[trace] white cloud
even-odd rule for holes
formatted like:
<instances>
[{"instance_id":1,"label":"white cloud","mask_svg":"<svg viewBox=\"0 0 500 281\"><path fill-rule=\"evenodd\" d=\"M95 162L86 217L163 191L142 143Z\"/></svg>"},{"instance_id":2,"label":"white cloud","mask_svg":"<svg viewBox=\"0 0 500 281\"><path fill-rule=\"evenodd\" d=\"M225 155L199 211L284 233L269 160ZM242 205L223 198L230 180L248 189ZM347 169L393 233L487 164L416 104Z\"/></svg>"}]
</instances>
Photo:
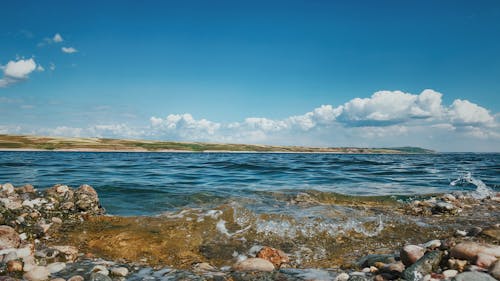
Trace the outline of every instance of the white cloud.
<instances>
[{"instance_id":1,"label":"white cloud","mask_svg":"<svg viewBox=\"0 0 500 281\"><path fill-rule=\"evenodd\" d=\"M61 48L62 52L67 53L69 54L78 52L78 50L72 47L63 47Z\"/></svg>"},{"instance_id":2,"label":"white cloud","mask_svg":"<svg viewBox=\"0 0 500 281\"><path fill-rule=\"evenodd\" d=\"M64 41L62 37L59 33L56 33L52 39L53 42L58 43L59 43Z\"/></svg>"},{"instance_id":3,"label":"white cloud","mask_svg":"<svg viewBox=\"0 0 500 281\"><path fill-rule=\"evenodd\" d=\"M6 65L1 67L3 70L3 76L0 80L0 87L6 87L17 82L28 79L30 74L37 69L37 65L33 58L23 60L25 59L19 59L16 61L9 61Z\"/></svg>"},{"instance_id":4,"label":"white cloud","mask_svg":"<svg viewBox=\"0 0 500 281\"><path fill-rule=\"evenodd\" d=\"M494 121L494 117L490 114L488 110L482 107L468 101L464 100L456 99L452 104L448 112L452 123L465 125L469 124L488 125L493 125Z\"/></svg>"},{"instance_id":5,"label":"white cloud","mask_svg":"<svg viewBox=\"0 0 500 281\"><path fill-rule=\"evenodd\" d=\"M52 62L50 62L49 64L49 68L52 72L53 71L56 69L56 65Z\"/></svg>"},{"instance_id":6,"label":"white cloud","mask_svg":"<svg viewBox=\"0 0 500 281\"><path fill-rule=\"evenodd\" d=\"M338 109L341 113L338 118L341 122L356 126L381 126L402 123L414 119L422 119L437 118L441 117L443 110L441 103L442 94L431 90L425 90L421 94L416 95L399 91L380 91L375 93L369 98L356 98L346 103Z\"/></svg>"},{"instance_id":7,"label":"white cloud","mask_svg":"<svg viewBox=\"0 0 500 281\"><path fill-rule=\"evenodd\" d=\"M445 151L500 151L500 114L493 115L485 108L466 100L455 100L450 106L442 105L442 94L432 90L426 90L418 94L405 93L400 91L380 91L367 98L355 98L339 106L323 105L303 114L280 119L274 119L263 117L248 117L239 122L216 122L205 119L196 119L190 113L168 115L164 117L151 117L147 126L131 127L126 124L103 124L82 128L76 128L63 126L52 129L38 130L34 133L49 135L155 139L185 141L198 141L267 144L315 146L358 146L362 147L419 146Z\"/></svg>"}]
</instances>

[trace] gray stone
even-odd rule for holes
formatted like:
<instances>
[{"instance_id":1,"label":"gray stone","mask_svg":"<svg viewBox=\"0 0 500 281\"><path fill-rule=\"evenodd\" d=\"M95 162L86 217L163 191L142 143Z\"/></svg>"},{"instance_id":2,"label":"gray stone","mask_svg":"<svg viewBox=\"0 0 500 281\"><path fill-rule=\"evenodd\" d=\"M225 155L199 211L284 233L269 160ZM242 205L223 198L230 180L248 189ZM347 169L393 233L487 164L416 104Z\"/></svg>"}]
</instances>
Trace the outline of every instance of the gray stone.
<instances>
[{"instance_id":1,"label":"gray stone","mask_svg":"<svg viewBox=\"0 0 500 281\"><path fill-rule=\"evenodd\" d=\"M498 280L500 280L500 260L498 260L492 264L489 269L489 273Z\"/></svg>"},{"instance_id":2,"label":"gray stone","mask_svg":"<svg viewBox=\"0 0 500 281\"><path fill-rule=\"evenodd\" d=\"M264 259L260 258L250 258L245 260L244 260L237 263L233 266L233 270L238 271L260 271L269 272L275 270L274 265L270 262Z\"/></svg>"},{"instance_id":3,"label":"gray stone","mask_svg":"<svg viewBox=\"0 0 500 281\"><path fill-rule=\"evenodd\" d=\"M375 263L380 262L387 264L392 263L396 262L395 261L394 255L386 254L371 254L361 258L357 263L360 268L369 267L375 265Z\"/></svg>"},{"instance_id":4,"label":"gray stone","mask_svg":"<svg viewBox=\"0 0 500 281\"><path fill-rule=\"evenodd\" d=\"M416 262L405 270L402 274L403 279L410 281L418 281L424 277L425 275L430 273L437 269L440 263L443 256L443 252L439 251L433 251L426 254Z\"/></svg>"},{"instance_id":5,"label":"gray stone","mask_svg":"<svg viewBox=\"0 0 500 281\"><path fill-rule=\"evenodd\" d=\"M95 272L90 275L90 281L111 281L113 280L109 277L100 273L95 273Z\"/></svg>"},{"instance_id":6,"label":"gray stone","mask_svg":"<svg viewBox=\"0 0 500 281\"><path fill-rule=\"evenodd\" d=\"M493 277L488 274L480 272L466 272L459 274L452 280L457 281L496 281Z\"/></svg>"}]
</instances>

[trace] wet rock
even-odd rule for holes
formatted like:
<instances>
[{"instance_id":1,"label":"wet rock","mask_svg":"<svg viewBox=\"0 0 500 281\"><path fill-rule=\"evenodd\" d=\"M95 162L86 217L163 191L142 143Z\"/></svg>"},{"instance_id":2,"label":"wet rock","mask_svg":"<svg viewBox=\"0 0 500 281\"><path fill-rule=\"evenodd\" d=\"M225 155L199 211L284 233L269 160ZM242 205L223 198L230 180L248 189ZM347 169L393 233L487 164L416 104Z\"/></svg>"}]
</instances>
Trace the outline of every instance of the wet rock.
<instances>
[{"instance_id":1,"label":"wet rock","mask_svg":"<svg viewBox=\"0 0 500 281\"><path fill-rule=\"evenodd\" d=\"M498 280L500 280L500 260L498 260L492 264L489 269L489 274L491 275Z\"/></svg>"},{"instance_id":2,"label":"wet rock","mask_svg":"<svg viewBox=\"0 0 500 281\"><path fill-rule=\"evenodd\" d=\"M460 272L463 272L465 269L467 265L467 260L463 260L451 258L449 259L448 260L448 266L450 269L454 269Z\"/></svg>"},{"instance_id":3,"label":"wet rock","mask_svg":"<svg viewBox=\"0 0 500 281\"><path fill-rule=\"evenodd\" d=\"M76 247L70 246L52 246L51 248L52 250L56 250L58 255L66 261L75 261L78 256L78 250Z\"/></svg>"},{"instance_id":4,"label":"wet rock","mask_svg":"<svg viewBox=\"0 0 500 281\"><path fill-rule=\"evenodd\" d=\"M381 268L380 269L379 271L382 273L386 273L397 276L401 275L401 273L405 270L405 266L400 260L399 262L388 264Z\"/></svg>"},{"instance_id":5,"label":"wet rock","mask_svg":"<svg viewBox=\"0 0 500 281\"><path fill-rule=\"evenodd\" d=\"M290 204L292 204L302 206L315 206L321 203L315 199L310 195L306 193L301 193L303 192L296 194L296 197L290 200Z\"/></svg>"},{"instance_id":6,"label":"wet rock","mask_svg":"<svg viewBox=\"0 0 500 281\"><path fill-rule=\"evenodd\" d=\"M87 185L82 185L76 190L74 194L75 200L75 204L78 209L82 211L96 211L100 208L97 192L91 186Z\"/></svg>"},{"instance_id":7,"label":"wet rock","mask_svg":"<svg viewBox=\"0 0 500 281\"><path fill-rule=\"evenodd\" d=\"M498 259L495 257L487 254L481 253L479 253L476 258L475 264L480 267L484 268L488 268Z\"/></svg>"},{"instance_id":8,"label":"wet rock","mask_svg":"<svg viewBox=\"0 0 500 281\"><path fill-rule=\"evenodd\" d=\"M260 271L269 272L274 270L275 269L273 264L269 261L261 258L250 258L245 260L244 260L237 263L233 266L233 270L238 271Z\"/></svg>"},{"instance_id":9,"label":"wet rock","mask_svg":"<svg viewBox=\"0 0 500 281\"><path fill-rule=\"evenodd\" d=\"M0 225L0 250L11 248L17 248L20 244L21 239L20 239L19 235L15 230L15 229L9 226L5 225Z\"/></svg>"},{"instance_id":10,"label":"wet rock","mask_svg":"<svg viewBox=\"0 0 500 281\"><path fill-rule=\"evenodd\" d=\"M368 280L365 276L357 275L353 275L349 277L348 281L366 281Z\"/></svg>"},{"instance_id":11,"label":"wet rock","mask_svg":"<svg viewBox=\"0 0 500 281\"><path fill-rule=\"evenodd\" d=\"M486 229L482 232L482 234L495 240L500 241L500 228L494 227L496 228L492 228Z\"/></svg>"},{"instance_id":12,"label":"wet rock","mask_svg":"<svg viewBox=\"0 0 500 281\"><path fill-rule=\"evenodd\" d=\"M409 267L402 273L402 277L407 280L412 281L418 281L424 276L432 272L437 269L441 261L443 256L443 252L439 251L432 251L424 255L424 256Z\"/></svg>"},{"instance_id":13,"label":"wet rock","mask_svg":"<svg viewBox=\"0 0 500 281\"><path fill-rule=\"evenodd\" d=\"M12 260L8 262L7 263L7 271L10 272L14 272L23 271L23 266L22 262L16 260Z\"/></svg>"},{"instance_id":14,"label":"wet rock","mask_svg":"<svg viewBox=\"0 0 500 281\"><path fill-rule=\"evenodd\" d=\"M455 214L459 213L460 209L456 206L450 203L446 202L437 202L432 208L432 213L435 214Z\"/></svg>"},{"instance_id":15,"label":"wet rock","mask_svg":"<svg viewBox=\"0 0 500 281\"><path fill-rule=\"evenodd\" d=\"M350 276L346 273L340 273L340 274L336 276L335 281L348 281L349 277Z\"/></svg>"},{"instance_id":16,"label":"wet rock","mask_svg":"<svg viewBox=\"0 0 500 281\"><path fill-rule=\"evenodd\" d=\"M48 279L50 274L46 267L40 266L36 266L28 272L23 275L23 278L29 281L43 281Z\"/></svg>"},{"instance_id":17,"label":"wet rock","mask_svg":"<svg viewBox=\"0 0 500 281\"><path fill-rule=\"evenodd\" d=\"M424 248L433 250L438 248L441 247L442 244L441 241L436 239L437 240L432 240L427 242L422 245Z\"/></svg>"},{"instance_id":18,"label":"wet rock","mask_svg":"<svg viewBox=\"0 0 500 281\"><path fill-rule=\"evenodd\" d=\"M485 273L479 272L465 272L460 274L459 274L452 280L457 281L495 281L495 279L489 275Z\"/></svg>"},{"instance_id":19,"label":"wet rock","mask_svg":"<svg viewBox=\"0 0 500 281\"><path fill-rule=\"evenodd\" d=\"M396 262L395 261L394 255L386 254L371 254L362 258L357 262L358 266L363 268L366 267L374 266L376 262L381 262L387 264Z\"/></svg>"},{"instance_id":20,"label":"wet rock","mask_svg":"<svg viewBox=\"0 0 500 281\"><path fill-rule=\"evenodd\" d=\"M467 230L467 236L474 237L480 234L483 230L481 227L474 226L476 227L473 227Z\"/></svg>"},{"instance_id":21,"label":"wet rock","mask_svg":"<svg viewBox=\"0 0 500 281\"><path fill-rule=\"evenodd\" d=\"M92 281L112 281L112 279L106 275L102 275L104 274L94 272L94 273L91 274L89 280Z\"/></svg>"},{"instance_id":22,"label":"wet rock","mask_svg":"<svg viewBox=\"0 0 500 281\"><path fill-rule=\"evenodd\" d=\"M500 246L484 245L479 244L474 242L464 242L459 244L452 248L450 253L451 257L459 258L460 259L464 259L473 262L477 259L477 255L480 253L496 257L500 257Z\"/></svg>"},{"instance_id":23,"label":"wet rock","mask_svg":"<svg viewBox=\"0 0 500 281\"><path fill-rule=\"evenodd\" d=\"M280 268L281 264L289 262L289 258L283 251L273 248L265 246L257 253L257 258L261 258L270 261L276 268Z\"/></svg>"},{"instance_id":24,"label":"wet rock","mask_svg":"<svg viewBox=\"0 0 500 281\"><path fill-rule=\"evenodd\" d=\"M84 281L84 278L83 277L79 275L74 275L76 276L73 276L66 281Z\"/></svg>"},{"instance_id":25,"label":"wet rock","mask_svg":"<svg viewBox=\"0 0 500 281\"><path fill-rule=\"evenodd\" d=\"M418 260L424 255L425 251L425 249L419 246L413 245L407 245L402 248L400 255L401 261L405 264L403 265L409 266L416 262Z\"/></svg>"},{"instance_id":26,"label":"wet rock","mask_svg":"<svg viewBox=\"0 0 500 281\"><path fill-rule=\"evenodd\" d=\"M111 269L111 275L116 276L123 277L127 276L129 272L127 268L123 267L116 267Z\"/></svg>"},{"instance_id":27,"label":"wet rock","mask_svg":"<svg viewBox=\"0 0 500 281\"><path fill-rule=\"evenodd\" d=\"M109 275L109 271L105 266L101 265L97 265L93 267L92 272L96 273L100 273L100 274L108 276Z\"/></svg>"},{"instance_id":28,"label":"wet rock","mask_svg":"<svg viewBox=\"0 0 500 281\"><path fill-rule=\"evenodd\" d=\"M66 264L62 262L57 262L49 264L46 266L48 270L51 274L56 273L66 268Z\"/></svg>"}]
</instances>

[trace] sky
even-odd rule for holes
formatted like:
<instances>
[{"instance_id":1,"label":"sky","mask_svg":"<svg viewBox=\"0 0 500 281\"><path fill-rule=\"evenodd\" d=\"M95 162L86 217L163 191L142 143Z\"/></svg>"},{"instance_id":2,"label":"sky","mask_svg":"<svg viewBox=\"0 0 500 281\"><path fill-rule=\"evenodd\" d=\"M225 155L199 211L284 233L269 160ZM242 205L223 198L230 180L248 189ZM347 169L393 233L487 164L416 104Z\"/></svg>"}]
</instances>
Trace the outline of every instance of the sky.
<instances>
[{"instance_id":1,"label":"sky","mask_svg":"<svg viewBox=\"0 0 500 281\"><path fill-rule=\"evenodd\" d=\"M498 0L461 1L258 1L20 1L2 2L0 13L0 133L62 136L221 142L332 147L337 146L376 147L417 146L443 151L480 151L500 152L500 4Z\"/></svg>"}]
</instances>

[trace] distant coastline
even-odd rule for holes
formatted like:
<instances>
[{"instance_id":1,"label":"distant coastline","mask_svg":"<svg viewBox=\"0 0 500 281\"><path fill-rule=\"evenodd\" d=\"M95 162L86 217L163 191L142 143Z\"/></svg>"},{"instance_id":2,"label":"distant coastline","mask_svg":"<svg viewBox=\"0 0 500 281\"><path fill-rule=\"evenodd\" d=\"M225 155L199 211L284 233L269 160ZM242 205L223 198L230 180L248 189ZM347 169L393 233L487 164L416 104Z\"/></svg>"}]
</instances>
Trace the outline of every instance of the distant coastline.
<instances>
[{"instance_id":1,"label":"distant coastline","mask_svg":"<svg viewBox=\"0 0 500 281\"><path fill-rule=\"evenodd\" d=\"M207 143L199 142L184 142L162 141L117 139L97 138L74 138L54 137L23 135L10 135L0 134L0 151L46 151L69 152L164 152L187 153L199 152L202 153L324 153L347 154L428 154L435 153L435 151L427 149L416 147L374 148L342 147L315 147L293 146L283 146L240 144Z\"/></svg>"}]
</instances>

